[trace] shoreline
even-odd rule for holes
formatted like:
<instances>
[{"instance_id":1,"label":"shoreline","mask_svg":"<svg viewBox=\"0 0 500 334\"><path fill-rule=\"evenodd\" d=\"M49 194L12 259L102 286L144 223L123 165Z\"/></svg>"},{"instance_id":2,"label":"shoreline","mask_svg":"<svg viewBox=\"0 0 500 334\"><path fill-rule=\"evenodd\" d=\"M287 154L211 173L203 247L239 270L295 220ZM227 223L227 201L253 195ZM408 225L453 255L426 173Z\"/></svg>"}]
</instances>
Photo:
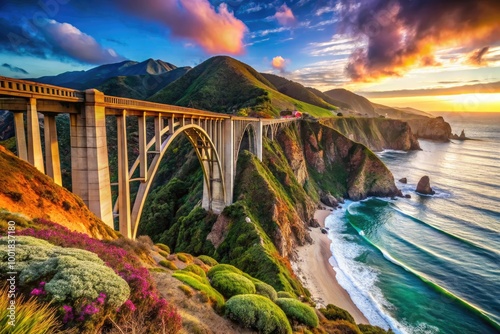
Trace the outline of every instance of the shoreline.
<instances>
[{"instance_id":1,"label":"shoreline","mask_svg":"<svg viewBox=\"0 0 500 334\"><path fill-rule=\"evenodd\" d=\"M321 228L311 228L310 235L313 240L312 244L297 247L297 258L293 263L294 270L304 285L311 293L311 298L317 303L321 304L325 307L330 304L340 307L348 311L353 317L356 323L369 324L367 319L354 303L346 290L337 282L336 273L329 261L332 255L330 248L331 241L326 234L321 234ZM325 218L330 215L331 210L317 209L314 215L321 227L325 226Z\"/></svg>"}]
</instances>

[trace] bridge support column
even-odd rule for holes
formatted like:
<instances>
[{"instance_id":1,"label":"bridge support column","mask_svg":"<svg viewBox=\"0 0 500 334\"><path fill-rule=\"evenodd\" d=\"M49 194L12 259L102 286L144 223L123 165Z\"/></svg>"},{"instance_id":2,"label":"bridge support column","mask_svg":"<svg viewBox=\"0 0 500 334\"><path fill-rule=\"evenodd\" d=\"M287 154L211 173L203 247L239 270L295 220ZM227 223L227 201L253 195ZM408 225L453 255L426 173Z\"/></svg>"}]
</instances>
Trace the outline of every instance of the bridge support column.
<instances>
[{"instance_id":1,"label":"bridge support column","mask_svg":"<svg viewBox=\"0 0 500 334\"><path fill-rule=\"evenodd\" d=\"M129 171L128 162L127 137L126 130L126 111L123 111L123 115L117 116L118 166L118 183L119 201L118 205L119 217L119 230L122 235L128 238L133 238L132 233L130 208L131 210L130 198Z\"/></svg>"},{"instance_id":2,"label":"bridge support column","mask_svg":"<svg viewBox=\"0 0 500 334\"><path fill-rule=\"evenodd\" d=\"M57 135L56 120L54 115L44 114L44 127L45 153L46 167L47 175L51 177L57 185L62 185L61 169L60 164L60 158L58 142Z\"/></svg>"},{"instance_id":3,"label":"bridge support column","mask_svg":"<svg viewBox=\"0 0 500 334\"><path fill-rule=\"evenodd\" d=\"M71 120L70 124L71 134L71 149L72 179L73 193L79 195L87 205L92 212L112 228L113 228L113 219L111 197L111 191L107 148L104 97L103 93L93 89L85 90L86 98L85 106L80 114L70 114Z\"/></svg>"},{"instance_id":4,"label":"bridge support column","mask_svg":"<svg viewBox=\"0 0 500 334\"><path fill-rule=\"evenodd\" d=\"M38 119L37 104L36 99L30 97L27 107L27 125L28 147L28 161L40 171L44 174L44 165L41 142L39 121Z\"/></svg>"},{"instance_id":5,"label":"bridge support column","mask_svg":"<svg viewBox=\"0 0 500 334\"><path fill-rule=\"evenodd\" d=\"M147 182L147 149L146 126L146 117L144 112L143 115L138 117L139 142L139 148L140 170L140 177L144 180L141 182Z\"/></svg>"},{"instance_id":6,"label":"bridge support column","mask_svg":"<svg viewBox=\"0 0 500 334\"><path fill-rule=\"evenodd\" d=\"M18 157L23 160L28 161L28 155L27 150L26 137L24 125L24 116L23 112L13 112L14 118L15 129L16 141L16 145Z\"/></svg>"},{"instance_id":7,"label":"bridge support column","mask_svg":"<svg viewBox=\"0 0 500 334\"><path fill-rule=\"evenodd\" d=\"M234 157L234 124L232 118L223 120L223 136L222 140L224 144L223 149L221 152L222 158L224 165L223 172L224 170L224 175L226 198L226 206L233 204L234 176L235 172Z\"/></svg>"},{"instance_id":8,"label":"bridge support column","mask_svg":"<svg viewBox=\"0 0 500 334\"><path fill-rule=\"evenodd\" d=\"M261 119L260 118L258 124L256 127L256 131L255 135L256 139L256 154L259 160L262 161L263 157L263 124Z\"/></svg>"}]
</instances>

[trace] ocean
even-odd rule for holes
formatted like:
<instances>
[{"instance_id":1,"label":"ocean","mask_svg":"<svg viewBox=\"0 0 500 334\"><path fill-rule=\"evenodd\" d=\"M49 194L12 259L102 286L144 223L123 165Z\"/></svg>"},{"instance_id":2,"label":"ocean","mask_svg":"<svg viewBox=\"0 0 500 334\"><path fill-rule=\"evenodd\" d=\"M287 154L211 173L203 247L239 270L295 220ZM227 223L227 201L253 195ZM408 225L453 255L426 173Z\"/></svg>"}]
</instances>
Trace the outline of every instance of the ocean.
<instances>
[{"instance_id":1,"label":"ocean","mask_svg":"<svg viewBox=\"0 0 500 334\"><path fill-rule=\"evenodd\" d=\"M330 261L337 273L337 280L349 293L355 303L372 324L401 333L500 333L500 113L480 114L474 113L444 114L455 133L464 129L467 136L477 140L457 141L442 143L420 140L422 151L403 152L390 150L377 153L393 173L398 187L412 198L385 199L372 198L359 202L346 202L341 210L337 210L327 218L326 223L330 230L332 256ZM436 193L432 196L419 195L414 191L419 179L427 174ZM409 179L407 185L397 182L402 177Z\"/></svg>"}]
</instances>

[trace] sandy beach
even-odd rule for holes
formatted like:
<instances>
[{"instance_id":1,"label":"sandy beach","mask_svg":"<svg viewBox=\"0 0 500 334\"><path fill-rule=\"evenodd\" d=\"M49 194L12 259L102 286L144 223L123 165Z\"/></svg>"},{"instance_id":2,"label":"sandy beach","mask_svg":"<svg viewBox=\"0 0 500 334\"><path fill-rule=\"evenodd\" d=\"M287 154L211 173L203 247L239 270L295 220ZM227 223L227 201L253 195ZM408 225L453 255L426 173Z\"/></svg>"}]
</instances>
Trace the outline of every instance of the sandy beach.
<instances>
[{"instance_id":1,"label":"sandy beach","mask_svg":"<svg viewBox=\"0 0 500 334\"><path fill-rule=\"evenodd\" d=\"M312 299L317 303L324 305L333 304L346 310L352 315L357 323L370 324L366 318L353 302L348 293L337 283L335 271L329 262L331 255L330 247L331 241L326 234L322 234L319 228L312 228L310 234L313 240L313 244L302 246L297 248L297 258L292 264L297 275L312 294ZM325 219L331 212L330 210L316 210L315 217L321 226L324 227Z\"/></svg>"}]
</instances>

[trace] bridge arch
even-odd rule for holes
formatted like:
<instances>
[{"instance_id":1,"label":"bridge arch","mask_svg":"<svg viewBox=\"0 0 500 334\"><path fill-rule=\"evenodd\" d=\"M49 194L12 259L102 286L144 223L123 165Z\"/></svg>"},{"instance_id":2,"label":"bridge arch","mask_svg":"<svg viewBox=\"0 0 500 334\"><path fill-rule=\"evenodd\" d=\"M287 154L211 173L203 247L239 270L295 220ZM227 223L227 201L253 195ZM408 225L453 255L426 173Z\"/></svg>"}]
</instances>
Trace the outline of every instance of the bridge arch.
<instances>
[{"instance_id":1,"label":"bridge arch","mask_svg":"<svg viewBox=\"0 0 500 334\"><path fill-rule=\"evenodd\" d=\"M257 129L256 129L254 124L249 122L248 122L241 133L235 144L235 152L234 159L235 163L237 162L239 153L244 139L246 135L248 139L248 146L249 144L248 150L255 155L259 154L258 153L257 149L258 145L257 136Z\"/></svg>"},{"instance_id":2,"label":"bridge arch","mask_svg":"<svg viewBox=\"0 0 500 334\"><path fill-rule=\"evenodd\" d=\"M131 238L135 239L147 196L152 185L161 161L166 152L172 143L179 135L184 134L192 145L202 168L204 184L202 205L206 210L218 209L225 204L226 198L224 178L221 158L214 143L207 132L201 126L194 124L189 124L175 129L174 133L169 135L162 143L160 149L156 153L152 161L148 167L147 176L144 181L140 183L132 208L130 219L131 226L127 229L131 235ZM141 163L138 157L128 172L132 176ZM119 203L119 194L116 200L113 212L121 214L128 214L120 212ZM151 148L156 142L156 137L154 137L147 143L147 149ZM169 131L168 127L161 130L161 136Z\"/></svg>"}]
</instances>

